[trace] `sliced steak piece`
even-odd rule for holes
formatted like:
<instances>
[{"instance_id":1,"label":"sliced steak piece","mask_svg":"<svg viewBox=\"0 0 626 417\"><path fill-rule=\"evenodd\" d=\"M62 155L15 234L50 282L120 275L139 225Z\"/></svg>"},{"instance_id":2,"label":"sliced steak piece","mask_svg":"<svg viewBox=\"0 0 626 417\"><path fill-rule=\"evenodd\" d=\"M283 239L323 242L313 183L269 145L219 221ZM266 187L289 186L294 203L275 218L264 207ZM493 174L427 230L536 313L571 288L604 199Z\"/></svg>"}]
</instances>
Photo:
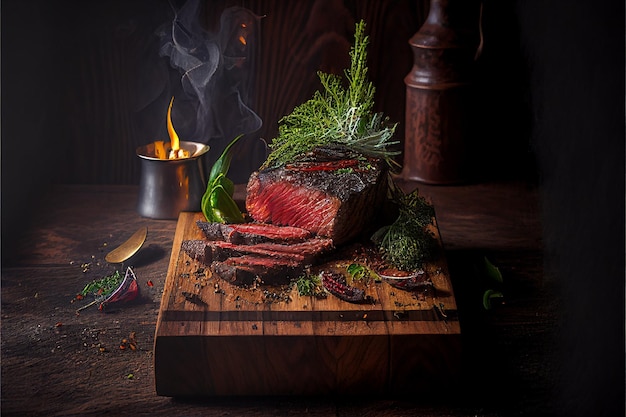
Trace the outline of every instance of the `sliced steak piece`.
<instances>
[{"instance_id":1,"label":"sliced steak piece","mask_svg":"<svg viewBox=\"0 0 626 417\"><path fill-rule=\"evenodd\" d=\"M301 228L260 223L226 224L197 221L197 225L209 240L222 240L233 243L240 244L255 244L265 242L279 242L283 243L300 242L312 237L314 235L309 231Z\"/></svg>"},{"instance_id":2,"label":"sliced steak piece","mask_svg":"<svg viewBox=\"0 0 626 417\"><path fill-rule=\"evenodd\" d=\"M331 162L299 162L284 167L255 172L251 175L247 185L246 208L249 215L258 222L303 228L321 236L332 238L335 244L341 244L356 237L372 224L378 210L384 201L387 189L387 172L383 161L377 160L342 160Z\"/></svg>"},{"instance_id":3,"label":"sliced steak piece","mask_svg":"<svg viewBox=\"0 0 626 417\"><path fill-rule=\"evenodd\" d=\"M215 261L211 263L210 268L212 272L221 278L233 284L240 285L250 285L254 283L273 284L282 284L298 277L304 272L304 267L302 263L288 259L258 256L259 255L246 255L239 257L235 257L229 258L223 261Z\"/></svg>"},{"instance_id":4,"label":"sliced steak piece","mask_svg":"<svg viewBox=\"0 0 626 417\"><path fill-rule=\"evenodd\" d=\"M317 238L313 238L306 241L292 244L280 244L268 242L251 245L239 245L223 241L186 240L182 242L181 248L193 259L198 261L206 265L210 265L214 261L222 261L228 258L242 256L248 254L254 254L268 257L289 259L304 264L312 264L317 257L333 248L333 243L331 239Z\"/></svg>"},{"instance_id":5,"label":"sliced steak piece","mask_svg":"<svg viewBox=\"0 0 626 417\"><path fill-rule=\"evenodd\" d=\"M205 249L207 242L203 240L184 240L181 244L181 249L189 256L194 260L199 262L206 265L205 258Z\"/></svg>"}]
</instances>

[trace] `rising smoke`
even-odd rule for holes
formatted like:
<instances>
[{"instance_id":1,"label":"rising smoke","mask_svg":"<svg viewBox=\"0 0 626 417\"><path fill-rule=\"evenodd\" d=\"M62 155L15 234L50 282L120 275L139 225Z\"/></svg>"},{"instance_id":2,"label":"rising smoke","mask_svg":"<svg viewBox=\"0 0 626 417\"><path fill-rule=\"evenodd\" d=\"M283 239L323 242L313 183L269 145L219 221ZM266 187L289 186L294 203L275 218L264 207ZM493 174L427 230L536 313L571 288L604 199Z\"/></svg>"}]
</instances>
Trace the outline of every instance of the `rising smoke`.
<instances>
[{"instance_id":1,"label":"rising smoke","mask_svg":"<svg viewBox=\"0 0 626 417\"><path fill-rule=\"evenodd\" d=\"M180 85L173 87L175 97L173 115L175 127L179 124L185 131L183 140L191 140L209 144L212 150L211 154L213 160L217 158L223 149L232 139L241 134L249 135L260 129L262 122L258 115L251 109L252 91L254 71L254 53L258 38L258 17L245 8L233 7L225 9L221 14L218 27L211 32L200 23L201 4L199 0L188 0L175 14L172 22L162 27L157 33L160 40L159 56L168 58L172 68L178 71ZM177 124L177 116L184 121ZM233 163L233 171L237 168ZM195 117L189 115L195 112Z\"/></svg>"}]
</instances>

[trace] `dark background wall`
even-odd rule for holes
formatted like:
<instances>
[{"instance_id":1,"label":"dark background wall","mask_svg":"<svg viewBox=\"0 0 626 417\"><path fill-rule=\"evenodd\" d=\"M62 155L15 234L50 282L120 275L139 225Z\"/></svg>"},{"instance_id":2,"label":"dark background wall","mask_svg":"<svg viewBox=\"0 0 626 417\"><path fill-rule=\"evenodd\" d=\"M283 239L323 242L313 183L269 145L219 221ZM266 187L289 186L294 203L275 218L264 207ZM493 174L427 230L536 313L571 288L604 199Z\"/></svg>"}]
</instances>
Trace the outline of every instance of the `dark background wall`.
<instances>
[{"instance_id":1,"label":"dark background wall","mask_svg":"<svg viewBox=\"0 0 626 417\"><path fill-rule=\"evenodd\" d=\"M476 64L475 129L472 139L481 156L476 175L481 180L524 179L538 182L541 187L548 274L562 283L564 302L563 333L559 339L573 354L563 360L559 389L555 394L565 415L606 415L624 405L624 307L624 3L617 1L483 1L485 48ZM29 219L46 209L42 194L53 183L89 183L138 184L139 164L134 153L135 148L165 133L162 105L169 100L168 83L153 89L155 78L174 83L177 77L160 71L153 31L172 20L173 10L166 0L101 1L91 0L4 0L1 5L2 53L2 251ZM317 88L315 70L343 68L353 22L364 17L371 35L370 74L377 87L377 108L404 127L404 76L410 71L412 56L407 42L426 17L428 1L389 0L207 1L202 17L208 26L215 22L215 12L233 4L244 6L263 16L254 85L254 106L265 123L259 135L267 139L275 135L278 119L304 100ZM261 159L259 145L252 145L238 163L244 171L254 169ZM155 103L153 108L140 103Z\"/></svg>"},{"instance_id":2,"label":"dark background wall","mask_svg":"<svg viewBox=\"0 0 626 417\"><path fill-rule=\"evenodd\" d=\"M54 144L48 152L45 177L56 183L138 183L139 165L134 154L135 148L165 135L165 109L180 75L158 53L157 28L172 23L173 7L167 0L99 1L60 0L25 2L10 0L3 2L3 97L11 106L4 106L3 143L10 151L18 142L15 137L29 137L34 146ZM304 0L296 2L276 0L256 1L208 0L198 19L209 28L214 27L222 10L231 5L242 5L261 17L253 84L253 107L265 123L258 135L267 140L276 135L278 119L308 98L319 87L316 70L339 73L349 64L348 50L356 20L365 19L371 40L369 55L370 77L377 87L376 107L399 125L398 136L403 137L405 87L403 78L411 69L413 55L407 41L419 29L428 11L428 1L407 1ZM495 2L486 2L484 13L485 46L483 54L476 64L478 91L475 98L481 129L473 140L493 153L489 176L500 177L527 168L529 159L528 133L530 124L526 68L520 48L518 24L512 2L506 5ZM239 161L250 171L258 166L258 156L252 148L249 160ZM43 129L46 134L26 133L34 128ZM170 3L178 9L185 2L178 0Z\"/></svg>"},{"instance_id":3,"label":"dark background wall","mask_svg":"<svg viewBox=\"0 0 626 417\"><path fill-rule=\"evenodd\" d=\"M540 176L547 276L554 276L561 287L562 319L560 332L554 336L566 355L559 359L560 366L555 395L561 416L624 415L624 294L624 215L624 143L624 1L548 1L521 3L518 8L522 45L528 63L532 109L532 142L535 146ZM597 306L606 306L607 311L601 312Z\"/></svg>"}]
</instances>

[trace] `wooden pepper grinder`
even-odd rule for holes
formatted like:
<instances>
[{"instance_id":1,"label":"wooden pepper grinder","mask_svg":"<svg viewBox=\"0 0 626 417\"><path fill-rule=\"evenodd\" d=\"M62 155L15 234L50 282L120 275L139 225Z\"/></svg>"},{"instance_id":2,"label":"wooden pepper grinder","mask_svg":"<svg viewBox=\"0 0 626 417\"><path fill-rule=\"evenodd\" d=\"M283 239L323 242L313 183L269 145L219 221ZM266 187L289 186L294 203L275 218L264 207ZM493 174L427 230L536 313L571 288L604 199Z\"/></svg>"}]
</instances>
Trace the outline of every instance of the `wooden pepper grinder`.
<instances>
[{"instance_id":1,"label":"wooden pepper grinder","mask_svg":"<svg viewBox=\"0 0 626 417\"><path fill-rule=\"evenodd\" d=\"M470 126L471 84L473 64L480 48L480 21L481 7L480 0L431 0L429 14L423 26L409 41L414 57L414 63L411 72L405 77L406 91L406 106L404 162L400 177L404 180L435 184L451 184L469 181L470 146L467 138Z\"/></svg>"}]
</instances>

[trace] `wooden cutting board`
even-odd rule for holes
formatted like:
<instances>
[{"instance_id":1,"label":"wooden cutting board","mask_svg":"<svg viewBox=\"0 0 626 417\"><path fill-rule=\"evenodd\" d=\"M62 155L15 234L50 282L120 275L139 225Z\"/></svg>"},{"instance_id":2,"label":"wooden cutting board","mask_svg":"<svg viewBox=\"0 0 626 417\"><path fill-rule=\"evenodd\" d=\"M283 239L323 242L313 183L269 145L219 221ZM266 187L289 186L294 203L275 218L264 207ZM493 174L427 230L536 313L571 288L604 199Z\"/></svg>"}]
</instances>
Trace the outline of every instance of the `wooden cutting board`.
<instances>
[{"instance_id":1,"label":"wooden cutting board","mask_svg":"<svg viewBox=\"0 0 626 417\"><path fill-rule=\"evenodd\" d=\"M455 300L446 262L443 254L425 268L431 275L435 288L413 292L398 289L383 281L368 285L366 290L374 302L355 305L330 295L323 299L299 295L296 287L246 289L231 285L213 275L202 265L192 260L180 249L183 240L204 238L195 221L203 219L203 214L182 212L178 221L156 329L154 353L156 391L158 395L177 397L202 396L263 395L378 394L424 393L438 384L449 384L456 378L460 357L460 328ZM439 233L435 230L436 237L441 244Z\"/></svg>"}]
</instances>

